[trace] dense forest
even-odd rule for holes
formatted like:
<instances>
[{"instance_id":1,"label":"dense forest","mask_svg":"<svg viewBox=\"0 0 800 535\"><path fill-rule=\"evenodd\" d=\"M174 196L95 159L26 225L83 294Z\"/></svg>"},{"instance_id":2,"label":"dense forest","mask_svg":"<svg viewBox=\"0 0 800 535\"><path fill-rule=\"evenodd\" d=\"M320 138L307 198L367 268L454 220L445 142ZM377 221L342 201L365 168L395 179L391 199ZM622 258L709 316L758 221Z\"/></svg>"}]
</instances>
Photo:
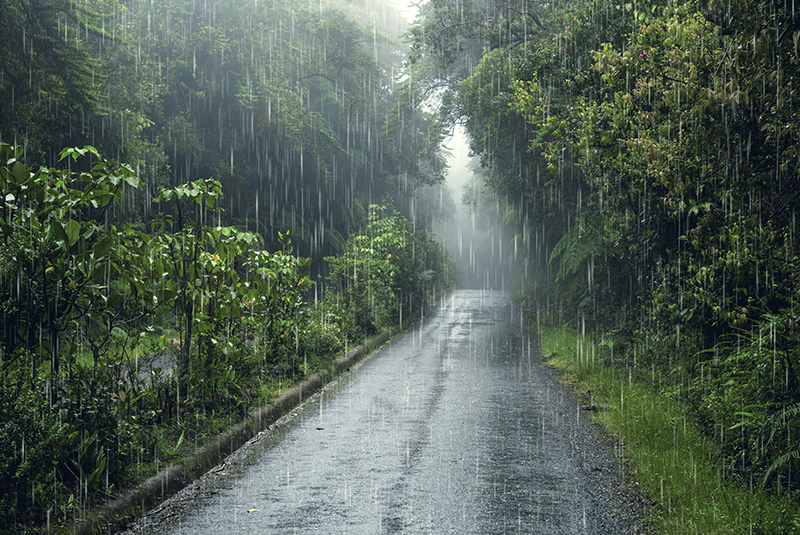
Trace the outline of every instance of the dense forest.
<instances>
[{"instance_id":1,"label":"dense forest","mask_svg":"<svg viewBox=\"0 0 800 535\"><path fill-rule=\"evenodd\" d=\"M639 1L427 0L409 27L387 2L227 0L0 0L0 188L3 194L0 287L3 327L0 336L0 481L0 525L58 525L148 473L294 380L324 366L348 343L414 314L457 280L445 250L424 230L453 206L432 193L445 174L441 144L455 124L463 124L481 168L465 198L482 226L495 217L507 232L501 248L516 267L529 317L595 333L606 349L604 360L686 408L693 423L719 446L720 478L796 500L800 454L800 263L795 235L800 193L798 130L800 27L793 3L783 0ZM788 532L795 520L760 531Z\"/></svg>"},{"instance_id":2,"label":"dense forest","mask_svg":"<svg viewBox=\"0 0 800 535\"><path fill-rule=\"evenodd\" d=\"M436 183L444 170L435 150L442 137L434 116L415 105L425 98L419 83L400 77L405 46L398 40L405 23L387 4L378 2L360 6L298 2L105 2L2 2L3 62L2 141L23 147L26 164L54 166L63 147L92 145L104 155L131 166L144 183L140 193L126 195L121 221L147 220L153 210L150 200L160 186L174 186L203 178L214 178L229 192L224 220L263 234L272 245L277 245L276 229L290 228L299 251L312 256L337 250L350 229L359 227L369 204L390 201L406 214L419 185Z\"/></svg>"},{"instance_id":3,"label":"dense forest","mask_svg":"<svg viewBox=\"0 0 800 535\"><path fill-rule=\"evenodd\" d=\"M607 360L665 395L689 406L692 420L721 446L721 476L780 495L798 491L800 415L800 260L795 225L800 202L798 94L800 26L793 2L752 0L708 2L581 0L563 3L522 0L429 0L413 29L412 60L428 61L442 87L442 123L464 123L488 186L505 202L505 220L514 222L526 255L526 302L539 321L568 321L581 332L595 331L610 351ZM763 531L788 533L788 525Z\"/></svg>"},{"instance_id":4,"label":"dense forest","mask_svg":"<svg viewBox=\"0 0 800 535\"><path fill-rule=\"evenodd\" d=\"M334 357L380 329L413 319L456 281L455 268L446 253L421 224L442 215L429 194L442 180L444 168L439 149L443 133L436 115L420 106L430 88L402 71L408 47L401 39L406 23L388 3L204 0L0 1L0 188L2 195L0 266L0 482L0 526L13 532L25 526L64 526L182 455L298 380L330 367Z\"/></svg>"}]
</instances>

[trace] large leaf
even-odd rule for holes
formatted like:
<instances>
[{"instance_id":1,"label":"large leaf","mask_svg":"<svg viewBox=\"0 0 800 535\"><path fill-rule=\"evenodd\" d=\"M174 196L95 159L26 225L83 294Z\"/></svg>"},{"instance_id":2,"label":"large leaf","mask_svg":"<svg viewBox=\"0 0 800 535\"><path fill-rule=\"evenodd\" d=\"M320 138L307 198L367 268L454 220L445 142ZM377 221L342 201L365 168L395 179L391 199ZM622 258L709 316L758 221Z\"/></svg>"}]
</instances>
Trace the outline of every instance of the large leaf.
<instances>
[{"instance_id":1,"label":"large leaf","mask_svg":"<svg viewBox=\"0 0 800 535\"><path fill-rule=\"evenodd\" d=\"M11 172L17 184L21 184L30 177L30 173L27 167L19 161L15 161L11 167Z\"/></svg>"},{"instance_id":2,"label":"large leaf","mask_svg":"<svg viewBox=\"0 0 800 535\"><path fill-rule=\"evenodd\" d=\"M108 308L113 308L119 305L123 301L124 297L121 293L113 293L108 297L107 304Z\"/></svg>"},{"instance_id":3,"label":"large leaf","mask_svg":"<svg viewBox=\"0 0 800 535\"><path fill-rule=\"evenodd\" d=\"M74 219L69 221L64 229L70 246L74 245L77 241L80 236L80 224Z\"/></svg>"},{"instance_id":4,"label":"large leaf","mask_svg":"<svg viewBox=\"0 0 800 535\"><path fill-rule=\"evenodd\" d=\"M106 256L113 244L114 240L111 236L107 236L96 244L94 248L94 253L95 259L100 259Z\"/></svg>"},{"instance_id":5,"label":"large leaf","mask_svg":"<svg viewBox=\"0 0 800 535\"><path fill-rule=\"evenodd\" d=\"M66 247L69 243L69 238L61 222L57 221L53 221L51 226L54 234L58 240L63 241Z\"/></svg>"}]
</instances>

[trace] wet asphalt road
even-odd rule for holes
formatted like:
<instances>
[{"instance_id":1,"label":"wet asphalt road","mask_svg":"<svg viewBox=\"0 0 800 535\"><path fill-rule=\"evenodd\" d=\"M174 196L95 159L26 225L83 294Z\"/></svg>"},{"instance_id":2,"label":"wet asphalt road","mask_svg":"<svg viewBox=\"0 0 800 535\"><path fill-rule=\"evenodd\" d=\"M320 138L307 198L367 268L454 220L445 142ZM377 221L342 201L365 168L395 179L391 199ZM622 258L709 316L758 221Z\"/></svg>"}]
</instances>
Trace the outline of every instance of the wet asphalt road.
<instances>
[{"instance_id":1,"label":"wet asphalt road","mask_svg":"<svg viewBox=\"0 0 800 535\"><path fill-rule=\"evenodd\" d=\"M453 293L416 329L383 348L348 379L306 406L292 424L234 481L208 494L200 507L173 523L170 533L331 533L344 534L421 533L496 534L517 533L589 534L634 532L638 513L630 491L618 487L617 478L621 465L614 460L614 445L599 435L586 414L543 365L533 343L522 333L520 317L506 292L461 291Z\"/></svg>"}]
</instances>

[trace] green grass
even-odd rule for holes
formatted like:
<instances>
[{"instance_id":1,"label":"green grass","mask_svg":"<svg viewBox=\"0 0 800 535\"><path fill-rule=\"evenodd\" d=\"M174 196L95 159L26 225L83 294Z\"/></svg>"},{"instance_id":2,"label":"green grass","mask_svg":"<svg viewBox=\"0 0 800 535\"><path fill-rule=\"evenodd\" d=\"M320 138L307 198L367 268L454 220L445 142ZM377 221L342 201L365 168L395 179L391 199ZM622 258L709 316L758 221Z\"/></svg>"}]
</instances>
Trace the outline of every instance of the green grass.
<instances>
[{"instance_id":1,"label":"green grass","mask_svg":"<svg viewBox=\"0 0 800 535\"><path fill-rule=\"evenodd\" d=\"M767 493L758 486L758 482L736 482L721 470L719 447L700 432L688 416L689 412L682 404L636 381L631 370L605 364L611 355L611 346L570 329L543 327L539 329L542 353L548 364L559 371L586 401L602 409L592 413L596 420L621 442L620 453L630 468L629 474L648 496L660 504L653 520L656 532L672 534L777 534L800 533L800 506L794 498L785 494L779 497Z\"/></svg>"}]
</instances>

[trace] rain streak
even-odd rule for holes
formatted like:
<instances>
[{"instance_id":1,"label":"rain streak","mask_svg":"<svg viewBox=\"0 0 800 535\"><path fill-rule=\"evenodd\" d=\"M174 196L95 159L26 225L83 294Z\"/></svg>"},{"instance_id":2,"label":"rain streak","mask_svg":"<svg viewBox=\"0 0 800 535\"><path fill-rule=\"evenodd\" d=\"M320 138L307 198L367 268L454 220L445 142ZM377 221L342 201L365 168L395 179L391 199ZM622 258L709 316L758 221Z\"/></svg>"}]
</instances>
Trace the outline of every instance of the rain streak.
<instances>
[{"instance_id":1,"label":"rain streak","mask_svg":"<svg viewBox=\"0 0 800 535\"><path fill-rule=\"evenodd\" d=\"M0 532L212 533L796 533L800 528L800 267L795 215L800 204L800 24L789 0L579 0L563 3L525 0L58 0L0 1L0 372Z\"/></svg>"}]
</instances>

